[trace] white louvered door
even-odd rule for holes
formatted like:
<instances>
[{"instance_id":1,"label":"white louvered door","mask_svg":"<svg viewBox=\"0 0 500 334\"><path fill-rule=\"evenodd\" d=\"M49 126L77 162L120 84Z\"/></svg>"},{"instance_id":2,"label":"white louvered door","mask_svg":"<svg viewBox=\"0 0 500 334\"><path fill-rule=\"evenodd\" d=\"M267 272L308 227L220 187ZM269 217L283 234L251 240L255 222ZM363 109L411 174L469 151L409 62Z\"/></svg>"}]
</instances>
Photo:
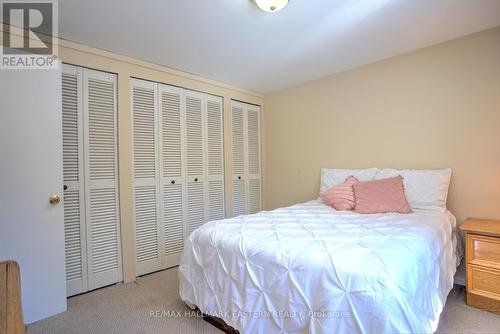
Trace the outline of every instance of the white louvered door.
<instances>
[{"instance_id":1,"label":"white louvered door","mask_svg":"<svg viewBox=\"0 0 500 334\"><path fill-rule=\"evenodd\" d=\"M65 251L67 295L71 296L88 290L86 251L86 237L84 204L85 198L84 186L83 139L83 103L82 68L70 66L63 64L62 83L63 155L64 207L65 242Z\"/></svg>"},{"instance_id":2,"label":"white louvered door","mask_svg":"<svg viewBox=\"0 0 500 334\"><path fill-rule=\"evenodd\" d=\"M261 172L260 149L260 107L252 105L247 105L246 112L246 135L245 133L246 141L247 158L246 171L246 189L248 206L247 204L247 213L252 214L261 211Z\"/></svg>"},{"instance_id":3,"label":"white louvered door","mask_svg":"<svg viewBox=\"0 0 500 334\"><path fill-rule=\"evenodd\" d=\"M205 95L204 100L205 109L206 146L207 144L205 161L207 161L206 172L206 184L208 196L205 195L208 214L207 221L219 220L225 218L225 205L224 182L224 158L223 135L223 100L219 97L209 95Z\"/></svg>"},{"instance_id":4,"label":"white louvered door","mask_svg":"<svg viewBox=\"0 0 500 334\"><path fill-rule=\"evenodd\" d=\"M158 139L158 107L157 84L152 82L133 79L132 84L132 108L133 130L133 168L134 176L133 183L135 230L136 264L136 274L140 275L161 269L161 242L159 184Z\"/></svg>"},{"instance_id":5,"label":"white louvered door","mask_svg":"<svg viewBox=\"0 0 500 334\"><path fill-rule=\"evenodd\" d=\"M186 156L187 212L187 230L188 234L206 222L205 183L204 173L205 165L205 161L204 157L205 147L204 121L203 112L203 94L197 92L184 90L185 108L185 117L186 131L185 146Z\"/></svg>"},{"instance_id":6,"label":"white louvered door","mask_svg":"<svg viewBox=\"0 0 500 334\"><path fill-rule=\"evenodd\" d=\"M185 132L183 100L183 89L165 85L159 85L159 115L160 124L159 128L160 146L160 192L161 232L164 242L161 250L162 258L162 268L167 268L178 264L183 247L186 232L185 229L185 179L184 174L185 164L183 144L184 132Z\"/></svg>"},{"instance_id":7,"label":"white louvered door","mask_svg":"<svg viewBox=\"0 0 500 334\"><path fill-rule=\"evenodd\" d=\"M136 260L136 274L140 275L178 265L186 237L194 230L209 220L221 219L225 218L223 139L223 119L222 98L163 84L134 79L132 85L133 139L134 147L134 201Z\"/></svg>"},{"instance_id":8,"label":"white louvered door","mask_svg":"<svg viewBox=\"0 0 500 334\"><path fill-rule=\"evenodd\" d=\"M63 155L65 227L67 292L69 296L122 281L121 247L119 217L116 110L116 75L64 64L62 77L63 129Z\"/></svg>"},{"instance_id":9,"label":"white louvered door","mask_svg":"<svg viewBox=\"0 0 500 334\"><path fill-rule=\"evenodd\" d=\"M232 156L233 174L232 178L233 192L233 216L238 216L244 214L252 214L261 211L261 188L260 133L260 107L235 101L232 101Z\"/></svg>"},{"instance_id":10,"label":"white louvered door","mask_svg":"<svg viewBox=\"0 0 500 334\"><path fill-rule=\"evenodd\" d=\"M118 203L118 183L116 123L116 75L103 72L85 69L83 73L84 93L84 136L86 199L87 245L88 281L90 290L122 281L121 247Z\"/></svg>"},{"instance_id":11,"label":"white louvered door","mask_svg":"<svg viewBox=\"0 0 500 334\"><path fill-rule=\"evenodd\" d=\"M244 110L244 104L232 100L232 166L233 176L232 180L233 194L233 216L237 216L245 214L247 213L246 206L245 175L246 152L244 124L245 115Z\"/></svg>"}]
</instances>

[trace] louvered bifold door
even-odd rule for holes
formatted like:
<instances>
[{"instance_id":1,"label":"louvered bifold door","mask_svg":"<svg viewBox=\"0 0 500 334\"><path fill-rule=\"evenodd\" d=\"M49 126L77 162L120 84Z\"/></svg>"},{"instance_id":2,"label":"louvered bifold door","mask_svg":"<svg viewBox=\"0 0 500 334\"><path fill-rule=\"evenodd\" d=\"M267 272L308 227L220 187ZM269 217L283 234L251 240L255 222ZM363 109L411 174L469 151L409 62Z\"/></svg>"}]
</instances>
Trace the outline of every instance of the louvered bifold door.
<instances>
[{"instance_id":1,"label":"louvered bifold door","mask_svg":"<svg viewBox=\"0 0 500 334\"><path fill-rule=\"evenodd\" d=\"M233 216L245 215L247 211L246 207L245 172L245 152L246 148L245 139L245 117L244 106L241 102L231 101L232 135L232 174Z\"/></svg>"},{"instance_id":2,"label":"louvered bifold door","mask_svg":"<svg viewBox=\"0 0 500 334\"><path fill-rule=\"evenodd\" d=\"M185 112L185 127L186 135L185 140L187 192L186 190L187 200L187 226L188 234L206 222L205 192L204 167L204 137L203 104L203 94L197 92L184 90Z\"/></svg>"},{"instance_id":3,"label":"louvered bifold door","mask_svg":"<svg viewBox=\"0 0 500 334\"><path fill-rule=\"evenodd\" d=\"M133 79L132 84L133 149L133 171L134 175L133 182L134 208L135 234L136 260L136 275L140 275L161 269L161 256L162 250L160 237L159 185L159 166L157 158L157 84L146 81Z\"/></svg>"},{"instance_id":4,"label":"louvered bifold door","mask_svg":"<svg viewBox=\"0 0 500 334\"><path fill-rule=\"evenodd\" d=\"M165 85L159 85L159 113L160 125L159 129L160 145L160 185L161 233L163 237L163 243L164 247L160 250L162 257L162 267L166 268L178 265L183 248L183 244L185 236L185 208L184 187L186 186L184 182L184 158L182 140L185 128L184 124L183 97L183 89Z\"/></svg>"},{"instance_id":5,"label":"louvered bifold door","mask_svg":"<svg viewBox=\"0 0 500 334\"><path fill-rule=\"evenodd\" d=\"M65 253L67 290L67 296L71 296L88 290L87 278L86 246L84 201L85 197L84 186L83 139L83 125L82 72L81 68L64 64L62 72L62 97L63 161L64 199Z\"/></svg>"},{"instance_id":6,"label":"louvered bifold door","mask_svg":"<svg viewBox=\"0 0 500 334\"><path fill-rule=\"evenodd\" d=\"M246 192L248 197L247 202L247 213L252 214L261 211L261 180L260 129L260 108L249 104L246 109L246 136L247 158Z\"/></svg>"},{"instance_id":7,"label":"louvered bifold door","mask_svg":"<svg viewBox=\"0 0 500 334\"><path fill-rule=\"evenodd\" d=\"M118 198L117 134L116 75L85 69L83 73L84 95L84 113L85 151L86 213L87 261L89 290L122 281L121 249Z\"/></svg>"},{"instance_id":8,"label":"louvered bifold door","mask_svg":"<svg viewBox=\"0 0 500 334\"><path fill-rule=\"evenodd\" d=\"M206 125L206 159L207 163L206 174L207 183L206 181L208 195L206 198L206 203L208 210L208 221L225 219L224 168L223 133L223 101L221 97L209 95L205 95Z\"/></svg>"}]
</instances>

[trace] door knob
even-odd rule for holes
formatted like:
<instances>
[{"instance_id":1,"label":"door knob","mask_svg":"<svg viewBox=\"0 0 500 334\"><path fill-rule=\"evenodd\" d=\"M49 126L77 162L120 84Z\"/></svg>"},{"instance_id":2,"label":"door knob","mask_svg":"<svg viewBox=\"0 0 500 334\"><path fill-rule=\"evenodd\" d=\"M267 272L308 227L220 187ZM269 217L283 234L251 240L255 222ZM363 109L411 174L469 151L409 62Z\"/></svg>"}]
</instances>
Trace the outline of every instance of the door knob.
<instances>
[{"instance_id":1,"label":"door knob","mask_svg":"<svg viewBox=\"0 0 500 334\"><path fill-rule=\"evenodd\" d=\"M53 205L55 205L59 203L60 201L60 196L56 195L52 195L49 199L49 203Z\"/></svg>"}]
</instances>

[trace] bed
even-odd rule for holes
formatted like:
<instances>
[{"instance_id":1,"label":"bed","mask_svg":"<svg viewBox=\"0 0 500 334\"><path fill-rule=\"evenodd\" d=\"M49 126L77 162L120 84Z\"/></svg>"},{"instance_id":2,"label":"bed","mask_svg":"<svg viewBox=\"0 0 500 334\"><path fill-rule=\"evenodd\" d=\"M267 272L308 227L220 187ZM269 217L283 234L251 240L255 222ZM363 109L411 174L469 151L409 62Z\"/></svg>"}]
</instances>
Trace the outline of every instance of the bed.
<instances>
[{"instance_id":1,"label":"bed","mask_svg":"<svg viewBox=\"0 0 500 334\"><path fill-rule=\"evenodd\" d=\"M337 211L325 205L319 199L283 208L206 223L187 238L179 269L181 299L190 307L199 309L205 314L220 319L242 333L427 333L435 331L448 294L452 287L457 263L456 219L449 211L423 210L416 209L410 214L359 214L348 211Z\"/></svg>"}]
</instances>

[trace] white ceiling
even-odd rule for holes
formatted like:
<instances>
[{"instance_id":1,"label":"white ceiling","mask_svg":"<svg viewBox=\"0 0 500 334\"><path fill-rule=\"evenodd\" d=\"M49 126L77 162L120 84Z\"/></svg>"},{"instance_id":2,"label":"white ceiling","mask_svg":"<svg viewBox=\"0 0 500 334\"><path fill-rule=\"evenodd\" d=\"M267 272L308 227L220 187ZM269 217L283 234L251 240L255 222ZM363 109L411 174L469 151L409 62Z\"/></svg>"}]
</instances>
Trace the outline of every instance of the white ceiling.
<instances>
[{"instance_id":1,"label":"white ceiling","mask_svg":"<svg viewBox=\"0 0 500 334\"><path fill-rule=\"evenodd\" d=\"M500 25L500 0L291 0L286 8L276 13L267 13L256 8L249 0L62 0L59 3L59 34L63 38L170 67L258 92L269 92L451 39Z\"/></svg>"}]
</instances>

